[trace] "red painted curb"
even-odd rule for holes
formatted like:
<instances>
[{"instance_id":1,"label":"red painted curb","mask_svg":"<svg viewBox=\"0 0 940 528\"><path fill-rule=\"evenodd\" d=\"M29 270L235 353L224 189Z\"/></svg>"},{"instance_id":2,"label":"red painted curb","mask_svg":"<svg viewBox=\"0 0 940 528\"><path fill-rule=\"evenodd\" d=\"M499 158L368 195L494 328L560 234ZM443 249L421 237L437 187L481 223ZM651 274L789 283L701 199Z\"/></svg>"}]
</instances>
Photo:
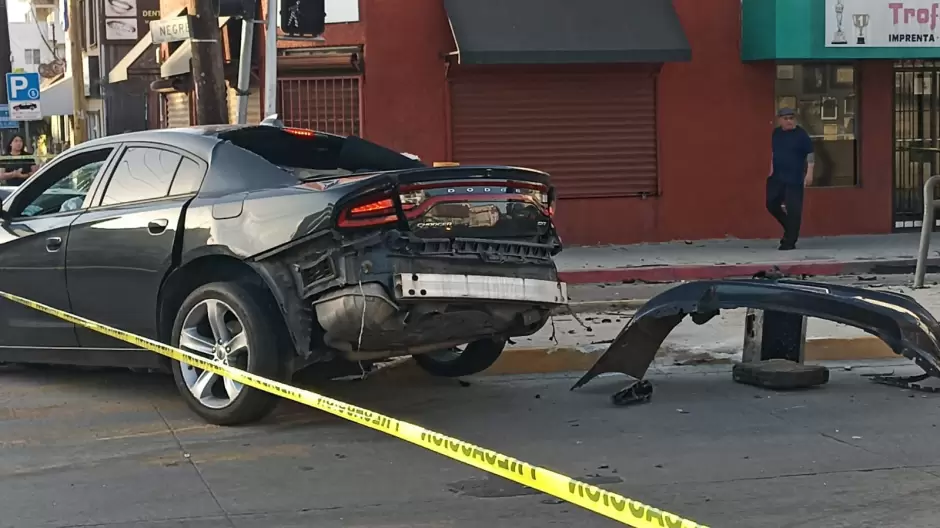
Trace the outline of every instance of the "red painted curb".
<instances>
[{"instance_id":1,"label":"red painted curb","mask_svg":"<svg viewBox=\"0 0 940 528\"><path fill-rule=\"evenodd\" d=\"M559 279L571 284L612 283L636 281L651 282L673 282L687 280L697 280L739 277L749 277L761 271L767 271L776 266L783 273L793 275L833 276L854 273L865 273L879 266L907 266L910 260L888 261L877 261L827 262L777 262L753 264L652 266L646 267L569 271L559 272Z\"/></svg>"}]
</instances>

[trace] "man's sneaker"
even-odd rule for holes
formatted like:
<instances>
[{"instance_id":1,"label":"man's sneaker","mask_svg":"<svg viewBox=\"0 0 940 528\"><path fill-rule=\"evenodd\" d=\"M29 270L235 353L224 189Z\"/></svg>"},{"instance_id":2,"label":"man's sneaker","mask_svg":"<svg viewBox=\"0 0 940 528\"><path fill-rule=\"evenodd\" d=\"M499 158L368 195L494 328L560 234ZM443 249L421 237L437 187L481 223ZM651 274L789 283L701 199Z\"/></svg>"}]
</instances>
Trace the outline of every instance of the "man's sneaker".
<instances>
[{"instance_id":1,"label":"man's sneaker","mask_svg":"<svg viewBox=\"0 0 940 528\"><path fill-rule=\"evenodd\" d=\"M778 250L784 251L797 249L796 248L795 244L791 244L785 243L782 242L778 248Z\"/></svg>"}]
</instances>

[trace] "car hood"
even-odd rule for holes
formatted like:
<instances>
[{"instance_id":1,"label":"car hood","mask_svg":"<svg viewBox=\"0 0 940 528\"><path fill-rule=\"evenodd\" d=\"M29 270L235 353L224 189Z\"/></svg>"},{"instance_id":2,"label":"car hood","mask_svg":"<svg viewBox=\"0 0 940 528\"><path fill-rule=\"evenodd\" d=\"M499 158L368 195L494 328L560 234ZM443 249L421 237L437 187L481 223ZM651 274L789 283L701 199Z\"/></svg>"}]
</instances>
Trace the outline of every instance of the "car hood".
<instances>
[{"instance_id":1,"label":"car hood","mask_svg":"<svg viewBox=\"0 0 940 528\"><path fill-rule=\"evenodd\" d=\"M618 372L640 379L644 377L658 350L669 333L689 314L697 324L704 324L719 313L721 309L750 308L783 312L819 318L856 327L880 338L896 353L912 359L931 376L940 377L940 323L921 305L912 298L903 294L816 282L786 279L738 279L697 281L680 285L652 298L635 314L597 362L571 389L578 388L602 373Z\"/></svg>"}]
</instances>

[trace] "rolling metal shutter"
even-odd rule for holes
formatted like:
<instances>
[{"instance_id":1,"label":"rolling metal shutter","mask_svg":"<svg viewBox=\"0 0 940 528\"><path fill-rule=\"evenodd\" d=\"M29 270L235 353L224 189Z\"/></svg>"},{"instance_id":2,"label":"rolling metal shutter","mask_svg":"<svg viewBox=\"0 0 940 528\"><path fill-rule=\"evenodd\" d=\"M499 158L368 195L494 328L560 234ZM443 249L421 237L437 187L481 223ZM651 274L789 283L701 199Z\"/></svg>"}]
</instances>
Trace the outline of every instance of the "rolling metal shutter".
<instances>
[{"instance_id":1,"label":"rolling metal shutter","mask_svg":"<svg viewBox=\"0 0 940 528\"><path fill-rule=\"evenodd\" d=\"M490 163L530 167L549 172L561 198L629 196L657 194L656 86L654 74L646 70L609 73L537 73L456 75L451 81L451 110L452 158L464 164Z\"/></svg>"},{"instance_id":2,"label":"rolling metal shutter","mask_svg":"<svg viewBox=\"0 0 940 528\"><path fill-rule=\"evenodd\" d=\"M310 129L340 135L361 135L361 98L359 77L296 76L278 79L278 90L277 107L279 116L286 126Z\"/></svg>"},{"instance_id":3,"label":"rolling metal shutter","mask_svg":"<svg viewBox=\"0 0 940 528\"><path fill-rule=\"evenodd\" d=\"M191 112L188 94L178 92L176 93L171 93L166 96L166 124L167 128L186 127L191 126Z\"/></svg>"}]
</instances>

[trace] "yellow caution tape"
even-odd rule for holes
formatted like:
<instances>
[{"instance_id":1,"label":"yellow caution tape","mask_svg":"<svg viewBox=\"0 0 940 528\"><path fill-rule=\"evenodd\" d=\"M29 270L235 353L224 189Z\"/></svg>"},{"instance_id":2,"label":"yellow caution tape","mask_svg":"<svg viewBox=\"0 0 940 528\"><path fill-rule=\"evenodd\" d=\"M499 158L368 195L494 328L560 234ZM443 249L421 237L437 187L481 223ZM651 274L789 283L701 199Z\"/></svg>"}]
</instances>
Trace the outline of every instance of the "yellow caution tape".
<instances>
[{"instance_id":1,"label":"yellow caution tape","mask_svg":"<svg viewBox=\"0 0 940 528\"><path fill-rule=\"evenodd\" d=\"M499 453L396 419L306 390L261 377L233 367L205 359L185 351L142 337L12 294L0 291L0 296L83 327L138 346L201 369L210 371L256 389L271 393L393 436L463 463L540 491L636 528L706 528L708 527L620 495Z\"/></svg>"},{"instance_id":2,"label":"yellow caution tape","mask_svg":"<svg viewBox=\"0 0 940 528\"><path fill-rule=\"evenodd\" d=\"M0 160L20 160L27 159L40 160L44 160L51 159L57 156L52 154L28 154L19 156L5 155L0 155Z\"/></svg>"}]
</instances>

